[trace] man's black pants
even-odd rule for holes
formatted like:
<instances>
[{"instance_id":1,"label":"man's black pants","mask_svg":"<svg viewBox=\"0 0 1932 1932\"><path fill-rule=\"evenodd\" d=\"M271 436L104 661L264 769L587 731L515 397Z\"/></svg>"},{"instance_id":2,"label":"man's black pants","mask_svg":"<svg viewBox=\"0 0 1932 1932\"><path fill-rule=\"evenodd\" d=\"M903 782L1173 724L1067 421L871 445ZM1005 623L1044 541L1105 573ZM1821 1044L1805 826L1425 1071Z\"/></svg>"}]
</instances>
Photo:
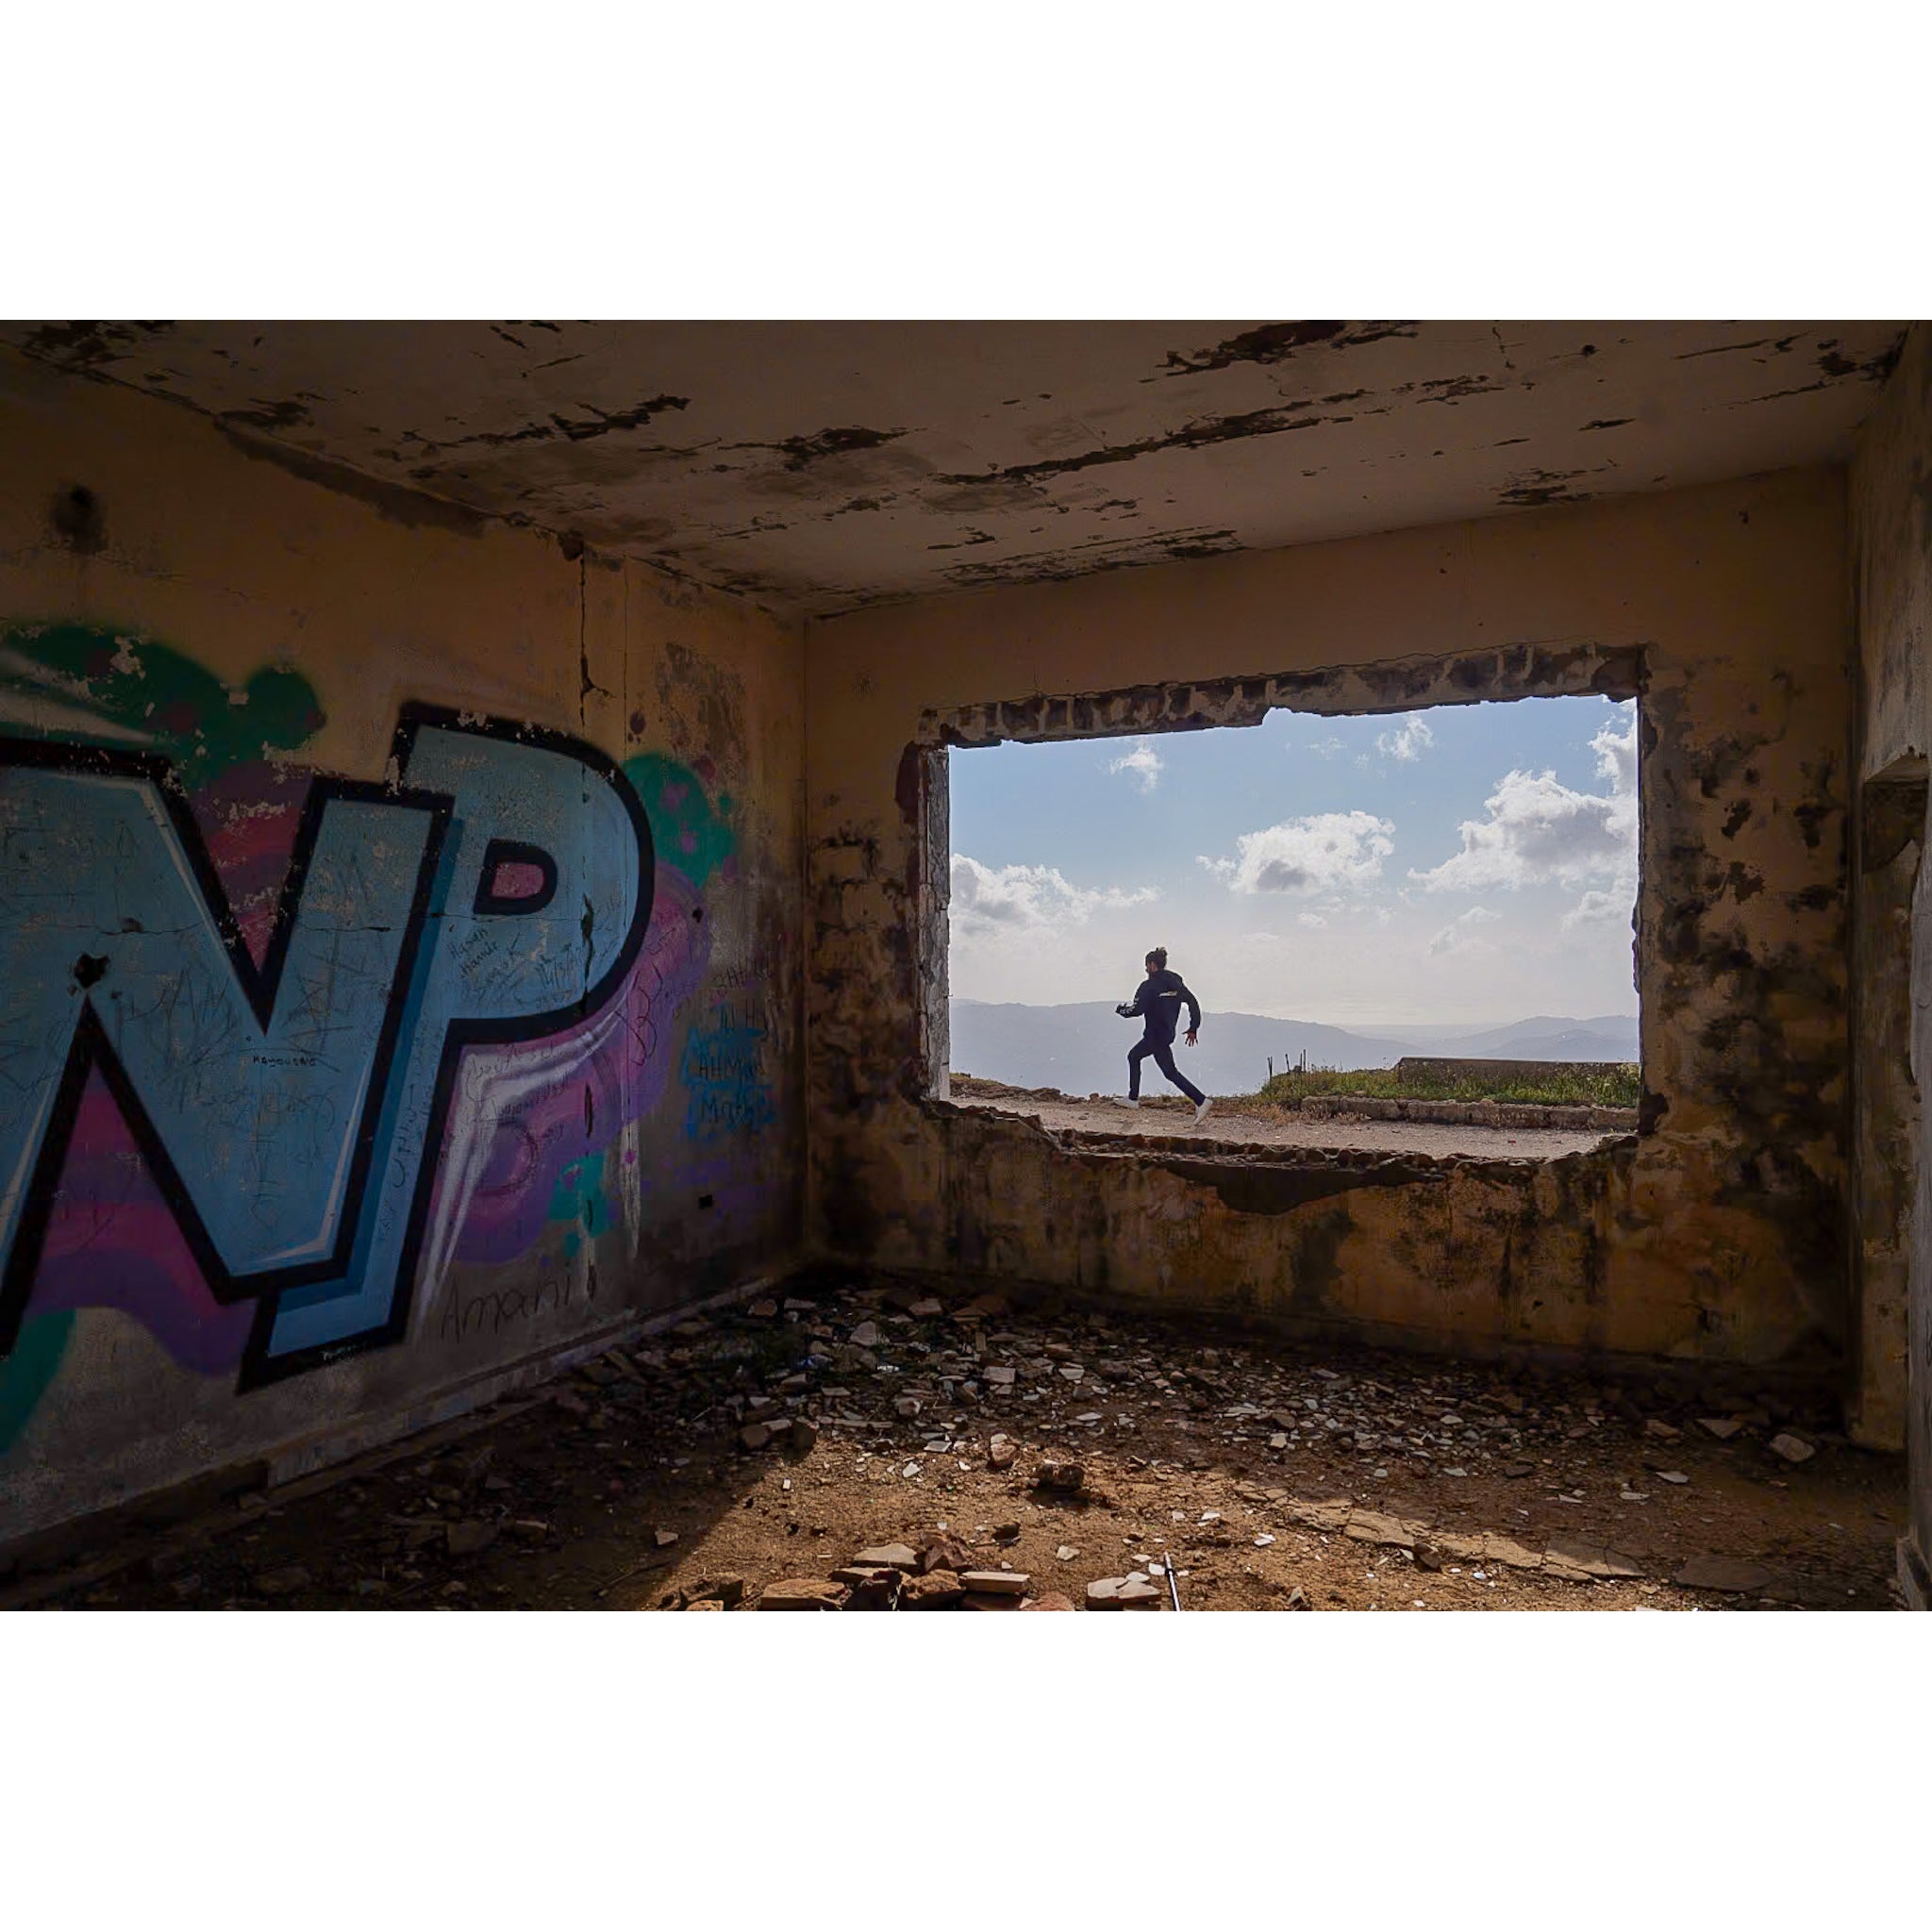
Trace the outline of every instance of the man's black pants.
<instances>
[{"instance_id":1,"label":"man's black pants","mask_svg":"<svg viewBox=\"0 0 1932 1932\"><path fill-rule=\"evenodd\" d=\"M1197 1106L1203 1102L1204 1094L1178 1071L1174 1058L1172 1041L1144 1037L1130 1049L1127 1056L1129 1070L1129 1098L1139 1098L1142 1059L1151 1056L1165 1077Z\"/></svg>"}]
</instances>

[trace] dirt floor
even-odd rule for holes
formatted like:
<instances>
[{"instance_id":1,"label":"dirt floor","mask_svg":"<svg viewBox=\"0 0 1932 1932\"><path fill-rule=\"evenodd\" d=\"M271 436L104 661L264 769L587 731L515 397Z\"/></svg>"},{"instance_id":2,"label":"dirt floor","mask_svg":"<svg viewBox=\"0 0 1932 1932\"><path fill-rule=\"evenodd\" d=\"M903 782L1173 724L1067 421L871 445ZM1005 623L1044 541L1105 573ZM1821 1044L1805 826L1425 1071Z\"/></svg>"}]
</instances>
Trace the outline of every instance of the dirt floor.
<instances>
[{"instance_id":1,"label":"dirt floor","mask_svg":"<svg viewBox=\"0 0 1932 1932\"><path fill-rule=\"evenodd\" d=\"M1896 1607L1893 1550L1904 1514L1903 1461L1851 1447L1825 1410L1758 1393L1302 1348L1138 1318L1010 1308L1003 1296L959 1282L824 1286L691 1321L435 1432L169 1531L123 1537L61 1575L28 1576L0 1594L0 1606L152 1607L753 1608L779 1582L806 1579L827 1607L948 1607L960 1598L958 1570L1006 1572L964 1607L1073 1607L1120 1591L1159 1607L1171 1558L1185 1609L1656 1609ZM1071 1492L1040 1487L1046 1465L1077 1465ZM893 1543L872 1574L849 1569L861 1550Z\"/></svg>"},{"instance_id":2,"label":"dirt floor","mask_svg":"<svg viewBox=\"0 0 1932 1932\"><path fill-rule=\"evenodd\" d=\"M1591 1150L1607 1137L1603 1130L1504 1129L1474 1125L1348 1119L1305 1119L1287 1109L1236 1100L1216 1099L1209 1118L1197 1129L1192 1126L1192 1106L1182 1097L1144 1096L1138 1110L1108 1098L1074 1099L1049 1090L1023 1090L956 1078L952 1096L957 1104L1033 1118L1048 1130L1113 1135L1185 1135L1205 1143L1347 1149L1497 1158L1545 1158Z\"/></svg>"}]
</instances>

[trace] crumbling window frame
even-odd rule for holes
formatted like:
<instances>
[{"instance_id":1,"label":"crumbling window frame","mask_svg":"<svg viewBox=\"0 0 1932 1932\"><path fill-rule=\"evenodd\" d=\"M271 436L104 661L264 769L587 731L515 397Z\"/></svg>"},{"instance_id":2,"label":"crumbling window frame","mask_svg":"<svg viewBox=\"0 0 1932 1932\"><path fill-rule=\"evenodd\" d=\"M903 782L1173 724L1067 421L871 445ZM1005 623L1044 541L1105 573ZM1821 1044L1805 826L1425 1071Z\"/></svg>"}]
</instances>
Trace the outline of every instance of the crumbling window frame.
<instances>
[{"instance_id":1,"label":"crumbling window frame","mask_svg":"<svg viewBox=\"0 0 1932 1932\"><path fill-rule=\"evenodd\" d=\"M1651 740L1642 706L1649 681L1642 645L1513 644L1474 652L1405 658L1298 672L1132 686L1110 691L991 701L924 710L901 767L901 804L911 825L913 847L909 871L917 1039L909 1068L913 1096L924 1105L950 1105L950 752L1010 742L1041 743L1257 725L1275 709L1329 717L1389 716L1455 705L1588 694L1639 703L1637 781L1639 822L1638 891L1633 925L1633 981L1639 998L1641 1062L1646 1051L1645 928L1650 918L1651 814L1647 778ZM1658 1109L1645 1098L1638 1132L1654 1132Z\"/></svg>"}]
</instances>

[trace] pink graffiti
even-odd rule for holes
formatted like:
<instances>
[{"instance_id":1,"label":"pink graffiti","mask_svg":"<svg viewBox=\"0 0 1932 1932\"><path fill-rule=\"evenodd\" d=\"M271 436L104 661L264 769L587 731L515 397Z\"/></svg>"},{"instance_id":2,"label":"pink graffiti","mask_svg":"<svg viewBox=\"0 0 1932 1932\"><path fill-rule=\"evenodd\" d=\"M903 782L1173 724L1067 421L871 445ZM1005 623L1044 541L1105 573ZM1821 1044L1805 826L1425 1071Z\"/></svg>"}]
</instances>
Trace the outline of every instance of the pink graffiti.
<instances>
[{"instance_id":1,"label":"pink graffiti","mask_svg":"<svg viewBox=\"0 0 1932 1932\"><path fill-rule=\"evenodd\" d=\"M461 1183L460 1163L441 1169L430 1225L459 1210L462 1217L453 1253L465 1261L502 1262L525 1252L541 1237L565 1172L575 1163L599 1160L625 1124L650 1111L661 1101L674 1066L669 1036L676 1009L703 984L711 948L698 893L681 872L658 866L651 924L625 991L609 1008L565 1035L508 1048L470 1051L460 1084L465 1102L482 1111L490 1139L486 1166L460 1207L446 1194ZM451 1143L466 1125L460 1105L448 1138Z\"/></svg>"}]
</instances>

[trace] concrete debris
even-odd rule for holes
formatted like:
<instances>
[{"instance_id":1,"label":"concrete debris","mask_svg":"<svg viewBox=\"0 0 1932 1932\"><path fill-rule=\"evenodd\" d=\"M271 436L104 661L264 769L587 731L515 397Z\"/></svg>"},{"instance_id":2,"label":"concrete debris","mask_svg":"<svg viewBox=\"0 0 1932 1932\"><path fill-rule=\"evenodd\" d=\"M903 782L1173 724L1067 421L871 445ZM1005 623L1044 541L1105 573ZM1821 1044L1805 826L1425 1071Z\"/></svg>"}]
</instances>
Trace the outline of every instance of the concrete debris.
<instances>
[{"instance_id":1,"label":"concrete debris","mask_svg":"<svg viewBox=\"0 0 1932 1932\"><path fill-rule=\"evenodd\" d=\"M956 1538L944 1537L927 1544L919 1554L918 1568L924 1574L938 1572L959 1572L973 1567L972 1554L966 1545Z\"/></svg>"},{"instance_id":2,"label":"concrete debris","mask_svg":"<svg viewBox=\"0 0 1932 1932\"><path fill-rule=\"evenodd\" d=\"M843 1586L824 1578L792 1578L779 1580L766 1586L760 1594L758 1607L761 1610L838 1610L843 1607L847 1592Z\"/></svg>"},{"instance_id":3,"label":"concrete debris","mask_svg":"<svg viewBox=\"0 0 1932 1932\"><path fill-rule=\"evenodd\" d=\"M958 1606L967 1593L958 1575L950 1571L939 1570L929 1574L909 1578L901 1589L897 1606L901 1610L949 1609Z\"/></svg>"},{"instance_id":4,"label":"concrete debris","mask_svg":"<svg viewBox=\"0 0 1932 1932\"><path fill-rule=\"evenodd\" d=\"M959 1573L959 1582L970 1591L991 1594L1023 1594L1031 1579L1026 1574L1008 1571L973 1570Z\"/></svg>"},{"instance_id":5,"label":"concrete debris","mask_svg":"<svg viewBox=\"0 0 1932 1932\"><path fill-rule=\"evenodd\" d=\"M861 1550L852 1560L855 1567L887 1567L910 1572L920 1567L920 1557L910 1547L902 1543L892 1543Z\"/></svg>"},{"instance_id":6,"label":"concrete debris","mask_svg":"<svg viewBox=\"0 0 1932 1932\"><path fill-rule=\"evenodd\" d=\"M1676 1545L1639 1544L1661 1579L1688 1547L1660 1485L1678 1487L1736 1457L1717 1446L1762 1429L1775 1457L1810 1461L1825 1414L1779 1397L1605 1375L1600 1382L1462 1364L1318 1367L1290 1350L1241 1341L1204 1347L1130 1318L1014 1312L999 1295L952 1307L924 1292L852 1288L812 1298L770 1296L600 1355L535 1398L563 1456L539 1477L483 1444L398 1458L373 1495L340 1509L355 1543L322 1587L341 1600L422 1602L449 1581L449 1564L505 1541L505 1571L583 1531L583 1515L622 1520L634 1575L672 1566L684 1546L654 1515L711 1526L710 1502L688 1512L654 1487L653 1467L738 1486L731 1519L749 1490L798 1541L770 1566L828 1571L850 1535L879 1536L836 1574L789 1577L727 1597L683 1587L665 1607L891 1609L1019 1607L1030 1588L1021 1564L1056 1573L1069 1600L1094 1607L1161 1607L1166 1561L1194 1574L1202 1601L1261 1590L1278 1605L1302 1550L1356 1548L1350 1568L1377 1576L1485 1573L1479 1587L1523 1574L1586 1589L1640 1578L1641 1564L1610 1545L1647 1531L1678 1535ZM264 1552L259 1574L197 1559L181 1599L273 1596L312 1587ZM874 1517L814 1518L819 1492L854 1474L892 1502ZM802 1467L734 1462L732 1449L815 1458ZM1683 1589L1726 1590L1698 1561L1675 1573ZM1477 1479L1514 1478L1507 1508ZM1077 1507L1088 1553L1062 1540ZM1088 1581L1090 1570L1129 1562L1133 1570ZM1578 1534L1552 1534L1560 1512ZM726 1541L719 1557L751 1564ZM805 1539L830 1533L823 1557Z\"/></svg>"},{"instance_id":7,"label":"concrete debris","mask_svg":"<svg viewBox=\"0 0 1932 1932\"><path fill-rule=\"evenodd\" d=\"M1682 1588L1714 1592L1759 1594L1771 1587L1774 1579L1770 1571L1755 1563L1716 1556L1692 1557L1684 1563L1671 1579Z\"/></svg>"}]
</instances>

